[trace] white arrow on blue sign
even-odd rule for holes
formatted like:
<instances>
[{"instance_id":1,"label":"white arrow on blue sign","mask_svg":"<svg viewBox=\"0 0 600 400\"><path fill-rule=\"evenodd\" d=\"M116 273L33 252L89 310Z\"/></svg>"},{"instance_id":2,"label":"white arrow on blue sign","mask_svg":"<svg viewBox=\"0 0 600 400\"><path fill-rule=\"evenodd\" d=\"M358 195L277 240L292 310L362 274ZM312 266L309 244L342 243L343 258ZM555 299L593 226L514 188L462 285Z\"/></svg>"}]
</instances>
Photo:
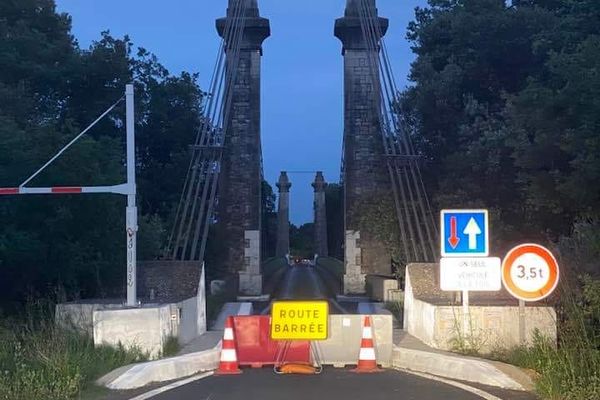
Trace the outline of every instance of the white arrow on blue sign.
<instances>
[{"instance_id":1,"label":"white arrow on blue sign","mask_svg":"<svg viewBox=\"0 0 600 400\"><path fill-rule=\"evenodd\" d=\"M478 209L480 210L441 210L441 253L442 257L487 257L489 254L489 235L488 210Z\"/></svg>"}]
</instances>

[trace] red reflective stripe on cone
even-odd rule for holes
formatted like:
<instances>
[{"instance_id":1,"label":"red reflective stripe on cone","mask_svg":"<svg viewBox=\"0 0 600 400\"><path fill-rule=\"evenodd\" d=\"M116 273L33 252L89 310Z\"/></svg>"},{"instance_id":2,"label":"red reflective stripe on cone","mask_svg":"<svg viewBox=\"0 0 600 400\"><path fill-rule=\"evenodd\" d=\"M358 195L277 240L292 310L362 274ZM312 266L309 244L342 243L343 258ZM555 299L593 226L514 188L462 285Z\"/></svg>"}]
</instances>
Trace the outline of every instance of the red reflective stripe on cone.
<instances>
[{"instance_id":1,"label":"red reflective stripe on cone","mask_svg":"<svg viewBox=\"0 0 600 400\"><path fill-rule=\"evenodd\" d=\"M374 346L373 340L371 339L367 339L363 338L361 341L361 348L373 348Z\"/></svg>"}]
</instances>

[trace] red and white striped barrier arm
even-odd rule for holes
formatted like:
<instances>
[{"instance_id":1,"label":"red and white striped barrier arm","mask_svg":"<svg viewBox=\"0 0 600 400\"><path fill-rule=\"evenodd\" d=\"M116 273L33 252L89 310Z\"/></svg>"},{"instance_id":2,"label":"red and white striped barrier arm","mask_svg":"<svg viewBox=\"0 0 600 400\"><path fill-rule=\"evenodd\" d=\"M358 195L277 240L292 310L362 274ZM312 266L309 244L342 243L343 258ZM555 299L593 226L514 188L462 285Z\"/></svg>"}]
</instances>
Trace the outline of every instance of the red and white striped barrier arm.
<instances>
[{"instance_id":1,"label":"red and white striped barrier arm","mask_svg":"<svg viewBox=\"0 0 600 400\"><path fill-rule=\"evenodd\" d=\"M126 195L134 194L135 193L133 185L125 184L109 186L82 186L60 187L46 187L30 188L24 187L0 188L0 195L23 195L46 194L75 194L98 193L108 193Z\"/></svg>"}]
</instances>

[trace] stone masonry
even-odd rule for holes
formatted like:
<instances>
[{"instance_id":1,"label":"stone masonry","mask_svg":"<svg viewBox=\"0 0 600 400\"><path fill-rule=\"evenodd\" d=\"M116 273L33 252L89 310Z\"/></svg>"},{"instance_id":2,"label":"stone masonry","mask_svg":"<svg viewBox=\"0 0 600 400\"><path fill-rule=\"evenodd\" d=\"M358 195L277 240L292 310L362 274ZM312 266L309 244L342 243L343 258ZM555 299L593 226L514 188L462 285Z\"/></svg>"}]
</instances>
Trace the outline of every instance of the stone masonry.
<instances>
[{"instance_id":1,"label":"stone masonry","mask_svg":"<svg viewBox=\"0 0 600 400\"><path fill-rule=\"evenodd\" d=\"M276 185L279 190L278 215L277 240L276 251L276 257L284 257L289 253L290 241L289 205L289 192L292 185L289 180L286 172L282 171L278 182Z\"/></svg>"},{"instance_id":2,"label":"stone masonry","mask_svg":"<svg viewBox=\"0 0 600 400\"><path fill-rule=\"evenodd\" d=\"M239 290L242 294L253 295L261 294L262 288L260 270L260 234L256 235L261 229L261 148L260 125L260 79L262 48L263 41L270 36L269 19L261 18L256 0L244 0L248 3L245 15L245 23L235 81L233 85L232 107L225 139L223 161L219 186L219 221L227 239L226 268L232 274L239 274ZM226 17L217 20L216 24L219 35L224 38L228 18L232 18L235 4L234 0L229 0L229 6ZM228 59L229 64L234 61Z\"/></svg>"},{"instance_id":3,"label":"stone masonry","mask_svg":"<svg viewBox=\"0 0 600 400\"><path fill-rule=\"evenodd\" d=\"M383 145L378 114L380 103L380 90L379 78L371 74L370 57L377 59L376 54L369 53L359 18L358 0L347 0L345 16L335 21L335 36L343 43L344 71L344 179L345 229L346 230L344 293L365 293L365 274L391 274L390 252L377 240L374 234L375 227L360 223L359 214L371 204L386 196L391 197L391 186L385 162ZM382 35L386 33L388 26L388 19L377 17ZM375 0L367 0L368 6L374 8L374 15L377 15Z\"/></svg>"},{"instance_id":4,"label":"stone masonry","mask_svg":"<svg viewBox=\"0 0 600 400\"><path fill-rule=\"evenodd\" d=\"M327 228L326 205L325 189L327 186L322 171L317 171L314 183L312 185L314 189L314 238L315 242L314 246L315 252L318 256L324 257L328 257L328 243Z\"/></svg>"}]
</instances>

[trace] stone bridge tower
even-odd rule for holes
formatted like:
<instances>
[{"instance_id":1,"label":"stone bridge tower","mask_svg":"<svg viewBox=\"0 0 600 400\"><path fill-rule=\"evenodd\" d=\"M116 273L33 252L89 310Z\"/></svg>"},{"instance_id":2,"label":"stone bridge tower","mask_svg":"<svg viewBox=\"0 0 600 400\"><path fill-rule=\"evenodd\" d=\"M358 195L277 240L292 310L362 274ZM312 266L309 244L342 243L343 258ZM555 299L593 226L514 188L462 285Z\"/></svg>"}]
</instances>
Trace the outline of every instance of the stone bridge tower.
<instances>
[{"instance_id":1,"label":"stone bridge tower","mask_svg":"<svg viewBox=\"0 0 600 400\"><path fill-rule=\"evenodd\" d=\"M315 180L312 184L314 191L314 250L317 255L321 257L328 257L328 242L327 227L326 204L326 197L325 190L327 186L322 172L318 171L315 176Z\"/></svg>"},{"instance_id":2,"label":"stone bridge tower","mask_svg":"<svg viewBox=\"0 0 600 400\"><path fill-rule=\"evenodd\" d=\"M260 17L257 0L241 0L246 2L245 22L237 66L236 78L233 84L233 93L227 133L225 138L221 178L219 185L219 221L227 242L226 267L231 274L239 274L239 292L249 295L257 295L262 293L262 277L260 268L261 192L262 175L261 160L260 111L260 81L262 46L263 41L270 36L270 24L268 19ZM227 19L235 17L234 13L237 0L230 0L226 18L217 19L216 25L219 35L224 38L226 34ZM231 58L231 54L227 53L227 61L229 66L237 64Z\"/></svg>"},{"instance_id":3,"label":"stone bridge tower","mask_svg":"<svg viewBox=\"0 0 600 400\"><path fill-rule=\"evenodd\" d=\"M391 274L390 253L376 236L376 227L368 224L364 217L366 211L375 212L377 201L393 201L391 186L387 169L381 132L379 114L381 97L379 75L373 77L371 63L378 58L375 50L369 50L361 27L359 7L363 1L372 11L372 15L378 16L375 0L347 0L344 18L336 19L335 28L335 36L343 43L342 53L344 60L344 132L343 167L345 222L345 264L344 287L345 293L363 293L365 289L365 278L367 274ZM385 35L388 27L388 19L377 17L375 24L379 25L381 35ZM397 218L394 214L389 218Z\"/></svg>"},{"instance_id":4,"label":"stone bridge tower","mask_svg":"<svg viewBox=\"0 0 600 400\"><path fill-rule=\"evenodd\" d=\"M284 257L289 254L290 248L290 234L289 211L289 207L290 189L292 185L290 182L286 172L282 171L278 182L276 185L279 191L278 212L278 223L277 234L276 255L278 257Z\"/></svg>"}]
</instances>

